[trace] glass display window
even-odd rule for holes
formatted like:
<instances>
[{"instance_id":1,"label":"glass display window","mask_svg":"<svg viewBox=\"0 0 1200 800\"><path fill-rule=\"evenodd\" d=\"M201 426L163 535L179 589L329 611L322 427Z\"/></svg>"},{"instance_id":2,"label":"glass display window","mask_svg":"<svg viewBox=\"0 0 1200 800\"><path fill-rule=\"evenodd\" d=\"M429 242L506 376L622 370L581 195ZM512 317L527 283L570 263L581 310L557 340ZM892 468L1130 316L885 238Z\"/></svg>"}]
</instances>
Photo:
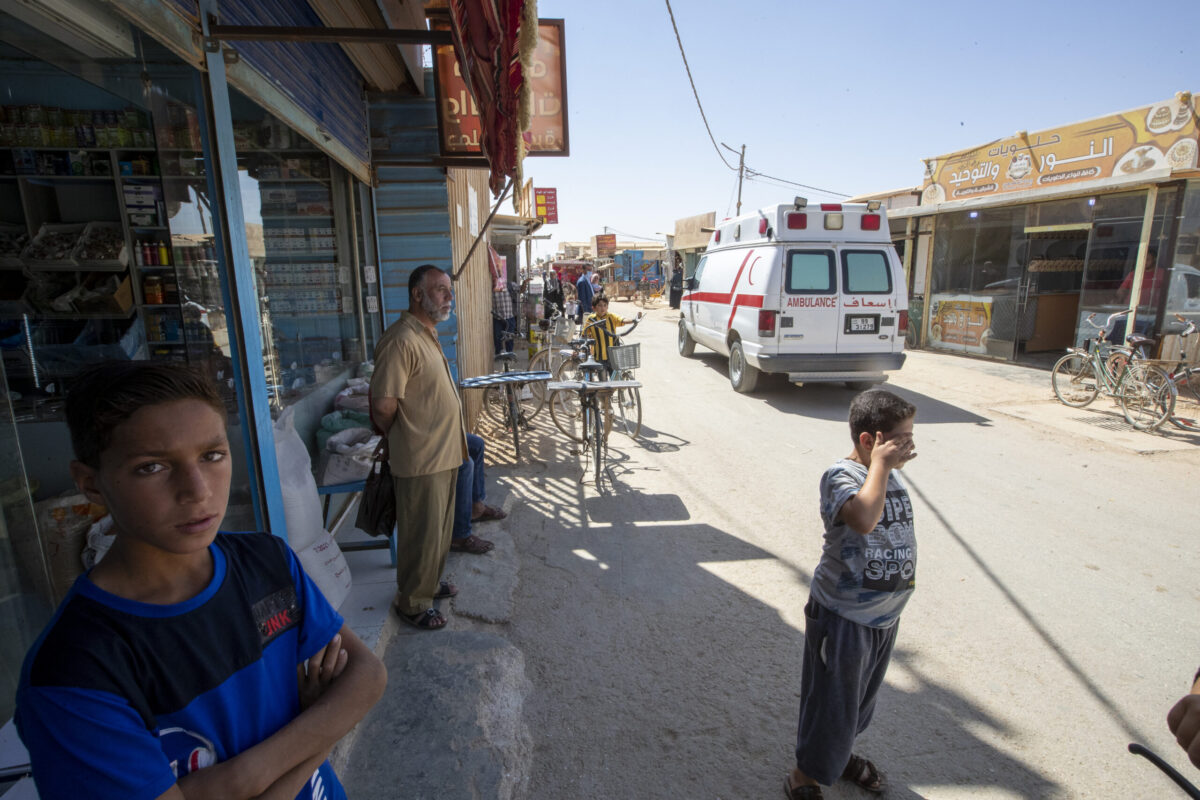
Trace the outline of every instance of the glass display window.
<instances>
[{"instance_id":1,"label":"glass display window","mask_svg":"<svg viewBox=\"0 0 1200 800\"><path fill-rule=\"evenodd\" d=\"M236 96L232 100L240 186L249 248L259 294L266 371L275 409L294 404L336 381L343 385L369 355L362 271L357 253L361 253L359 198L356 183L345 170L292 129L244 97Z\"/></svg>"}]
</instances>

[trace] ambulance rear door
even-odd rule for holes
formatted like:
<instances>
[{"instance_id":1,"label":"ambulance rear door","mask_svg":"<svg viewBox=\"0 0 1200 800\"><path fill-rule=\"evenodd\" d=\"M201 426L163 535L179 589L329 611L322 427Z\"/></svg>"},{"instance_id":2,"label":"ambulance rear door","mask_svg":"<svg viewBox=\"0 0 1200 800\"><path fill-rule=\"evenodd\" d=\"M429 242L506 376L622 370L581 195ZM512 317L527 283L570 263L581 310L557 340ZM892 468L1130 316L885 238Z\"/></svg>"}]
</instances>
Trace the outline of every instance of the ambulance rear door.
<instances>
[{"instance_id":1,"label":"ambulance rear door","mask_svg":"<svg viewBox=\"0 0 1200 800\"><path fill-rule=\"evenodd\" d=\"M805 354L832 354L836 351L840 309L838 286L838 265L836 248L830 243L799 243L786 246L781 276L779 341L780 355Z\"/></svg>"},{"instance_id":2,"label":"ambulance rear door","mask_svg":"<svg viewBox=\"0 0 1200 800\"><path fill-rule=\"evenodd\" d=\"M900 312L907 306L898 299L902 296L903 287L898 280L898 259L891 244L847 244L836 246L841 292L836 329L838 339L836 353L845 354L891 353L902 348L903 336L898 337Z\"/></svg>"}]
</instances>

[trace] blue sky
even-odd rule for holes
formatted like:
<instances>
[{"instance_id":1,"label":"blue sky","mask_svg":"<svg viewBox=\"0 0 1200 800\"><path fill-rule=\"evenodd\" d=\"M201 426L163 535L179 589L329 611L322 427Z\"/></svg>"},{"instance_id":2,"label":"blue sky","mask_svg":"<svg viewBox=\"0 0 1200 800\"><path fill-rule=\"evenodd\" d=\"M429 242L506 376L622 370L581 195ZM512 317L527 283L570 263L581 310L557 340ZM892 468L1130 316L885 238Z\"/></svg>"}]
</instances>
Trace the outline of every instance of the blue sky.
<instances>
[{"instance_id":1,"label":"blue sky","mask_svg":"<svg viewBox=\"0 0 1200 800\"><path fill-rule=\"evenodd\" d=\"M778 0L672 0L671 6L715 141L746 150L746 163L761 173L849 195L919 185L923 170L921 159L988 142L1020 130L1033 131L1151 104L1185 90L1200 92L1200 3L1175 0L1145 3L1090 2L918 3L820 3ZM605 230L650 237L673 230L675 219L715 210L719 219L733 214L737 176L718 159L697 109L663 0L538 0L539 16L565 19L571 157L528 159L524 171L537 187L557 187L560 224L542 228L557 241L583 240ZM818 201L836 197L759 180L743 183L743 212L801 194ZM553 253L553 242L535 242L535 256ZM721 151L736 168L736 154Z\"/></svg>"}]
</instances>

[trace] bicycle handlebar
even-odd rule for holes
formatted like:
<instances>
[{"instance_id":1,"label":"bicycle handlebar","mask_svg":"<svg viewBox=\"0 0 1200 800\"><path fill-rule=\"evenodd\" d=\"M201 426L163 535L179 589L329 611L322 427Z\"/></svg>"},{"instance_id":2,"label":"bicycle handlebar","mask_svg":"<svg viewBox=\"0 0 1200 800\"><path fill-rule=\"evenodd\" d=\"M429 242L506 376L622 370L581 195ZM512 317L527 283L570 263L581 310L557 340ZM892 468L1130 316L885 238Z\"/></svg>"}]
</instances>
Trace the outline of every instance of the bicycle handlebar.
<instances>
[{"instance_id":1,"label":"bicycle handlebar","mask_svg":"<svg viewBox=\"0 0 1200 800\"><path fill-rule=\"evenodd\" d=\"M580 331L581 336L591 329L596 328L605 334L608 339L614 339L626 336L633 332L640 323L642 317L639 315L630 325L627 330L613 333L602 327L606 320L598 320L586 324Z\"/></svg>"},{"instance_id":2,"label":"bicycle handlebar","mask_svg":"<svg viewBox=\"0 0 1200 800\"><path fill-rule=\"evenodd\" d=\"M1184 330L1179 334L1183 339L1197 332L1197 327L1195 322L1187 319L1178 313L1173 315L1177 321L1185 324Z\"/></svg>"}]
</instances>

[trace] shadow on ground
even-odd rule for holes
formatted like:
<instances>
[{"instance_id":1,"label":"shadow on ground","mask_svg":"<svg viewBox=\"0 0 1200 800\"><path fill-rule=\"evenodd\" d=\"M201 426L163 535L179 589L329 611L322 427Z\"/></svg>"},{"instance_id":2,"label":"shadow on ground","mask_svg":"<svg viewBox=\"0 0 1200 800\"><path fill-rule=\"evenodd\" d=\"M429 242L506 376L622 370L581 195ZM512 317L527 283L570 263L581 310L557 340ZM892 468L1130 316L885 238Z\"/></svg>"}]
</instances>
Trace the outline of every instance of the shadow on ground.
<instances>
[{"instance_id":1,"label":"shadow on ground","mask_svg":"<svg viewBox=\"0 0 1200 800\"><path fill-rule=\"evenodd\" d=\"M576 461L563 458L535 471L527 464L497 470L501 493L511 494L509 523L522 566L509 637L524 653L532 688L523 713L536 741L529 797L775 797L792 759L803 635L790 621L800 614L778 606L781 595L803 597L811 577L805 570L714 525L693 522L686 499L673 494L642 494L636 485L637 473L600 495L578 481ZM892 666L903 679L887 684L881 693L875 721L860 743L888 774L892 798L921 798L920 788L965 786L1023 797L1054 797L1064 788L1029 764L993 746L983 737L1004 738L1010 731L969 696L925 673L919 654L905 648L903 632ZM840 784L824 793L831 800L868 796L856 788ZM539 454L558 449L537 444Z\"/></svg>"},{"instance_id":2,"label":"shadow on ground","mask_svg":"<svg viewBox=\"0 0 1200 800\"><path fill-rule=\"evenodd\" d=\"M781 412L829 421L844 421L851 401L859 390L849 389L842 383L813 383L797 386L790 383L782 375L765 375L760 378L757 390L749 396L768 404ZM919 424L971 424L981 426L991 426L992 422L989 418L930 396L886 383L880 385L914 404L918 409ZM727 378L729 373L727 359L714 353L696 355L696 360Z\"/></svg>"}]
</instances>

